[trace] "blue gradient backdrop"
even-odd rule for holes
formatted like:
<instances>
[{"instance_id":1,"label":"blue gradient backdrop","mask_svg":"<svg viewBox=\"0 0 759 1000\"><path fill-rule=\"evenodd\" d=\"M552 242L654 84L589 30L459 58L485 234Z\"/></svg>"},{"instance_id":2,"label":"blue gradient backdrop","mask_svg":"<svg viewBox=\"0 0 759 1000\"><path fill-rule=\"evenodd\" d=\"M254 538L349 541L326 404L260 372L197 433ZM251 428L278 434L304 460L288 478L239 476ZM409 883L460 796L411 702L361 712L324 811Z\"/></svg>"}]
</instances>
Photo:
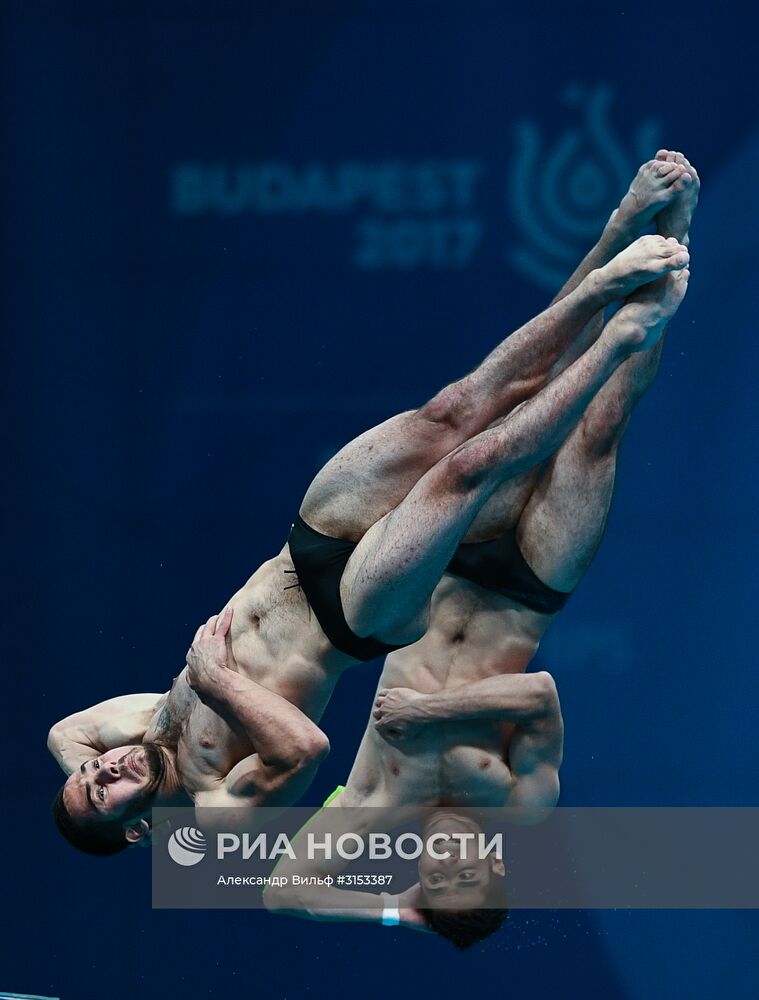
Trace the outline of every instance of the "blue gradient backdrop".
<instances>
[{"instance_id":1,"label":"blue gradient backdrop","mask_svg":"<svg viewBox=\"0 0 759 1000\"><path fill-rule=\"evenodd\" d=\"M756 996L757 913L515 913L507 930L464 956L440 941L379 928L328 926L233 912L151 912L148 857L128 855L102 864L73 854L52 831L47 806L60 778L44 747L48 725L67 713L120 692L164 689L180 667L193 631L266 558L279 549L310 475L341 442L470 368L503 335L547 304L553 277L589 247L587 220L608 213L634 165L662 144L685 150L701 170L704 194L694 230L691 292L674 325L657 383L636 414L623 453L615 505L601 554L538 656L559 682L567 724L564 804L757 805L757 688L754 587L757 540L755 275L758 261L759 97L748 9L721 5L719 14L585 4L570 15L557 7L446 3L52 4L3 4L4 213L2 306L6 392L5 488L4 765L0 987L79 1000L149 998L497 996L630 998ZM178 169L281 164L296 178L317 163L333 178L341 164L379 165L443 164L443 193L425 184L427 202L390 190L382 204L292 207L298 191L246 207L229 186L224 208L199 211L175 199ZM324 721L334 748L313 789L320 796L345 777L367 716L378 669L374 664L355 669L338 690ZM475 163L470 185L453 190L450 164ZM529 136L540 148L529 166L525 144Z\"/></svg>"}]
</instances>

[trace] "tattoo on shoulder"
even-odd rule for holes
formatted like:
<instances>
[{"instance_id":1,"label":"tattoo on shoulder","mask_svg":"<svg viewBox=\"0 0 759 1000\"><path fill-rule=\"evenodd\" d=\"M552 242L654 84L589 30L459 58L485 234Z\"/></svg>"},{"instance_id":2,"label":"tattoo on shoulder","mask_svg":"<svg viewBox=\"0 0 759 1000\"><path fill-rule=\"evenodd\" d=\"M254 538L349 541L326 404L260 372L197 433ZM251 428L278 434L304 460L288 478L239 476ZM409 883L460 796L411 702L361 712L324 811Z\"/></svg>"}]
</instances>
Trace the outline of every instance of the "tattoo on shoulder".
<instances>
[{"instance_id":1,"label":"tattoo on shoulder","mask_svg":"<svg viewBox=\"0 0 759 1000\"><path fill-rule=\"evenodd\" d=\"M176 742L179 736L179 727L167 705L164 705L153 727L155 738L170 743Z\"/></svg>"}]
</instances>

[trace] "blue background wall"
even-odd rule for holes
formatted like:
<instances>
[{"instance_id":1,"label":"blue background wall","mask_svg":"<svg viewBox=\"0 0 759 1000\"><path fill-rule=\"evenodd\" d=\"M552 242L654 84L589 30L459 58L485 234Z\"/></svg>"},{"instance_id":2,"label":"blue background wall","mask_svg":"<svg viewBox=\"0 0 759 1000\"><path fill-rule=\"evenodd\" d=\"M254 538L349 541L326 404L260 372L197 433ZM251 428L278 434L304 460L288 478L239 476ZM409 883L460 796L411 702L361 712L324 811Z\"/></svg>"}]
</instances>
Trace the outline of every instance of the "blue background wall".
<instances>
[{"instance_id":1,"label":"blue background wall","mask_svg":"<svg viewBox=\"0 0 759 1000\"><path fill-rule=\"evenodd\" d=\"M439 940L355 925L338 928L237 913L151 912L148 859L131 855L101 864L73 854L52 831L47 806L60 778L43 745L49 724L81 706L126 691L163 689L181 664L193 631L283 540L304 488L325 457L357 431L425 398L468 368L508 331L543 307L626 186L637 164L662 144L685 150L703 174L702 202L694 229L692 290L675 323L657 383L636 414L624 452L614 511L600 556L538 657L559 680L567 727L563 804L756 805L756 644L752 624L757 499L755 397L759 111L752 19L737 8L706 16L682 5L633 10L589 3L572 13L502 4L90 4L4 4L3 368L10 407L6 436L5 771L0 987L68 998L207 997L458 996L471 988L498 996L699 997L757 995L756 913L514 913L508 929L463 957ZM313 790L322 795L345 776L368 712L377 664L348 676L324 719L334 749ZM376 195L355 200L303 184L309 164L331 177L357 163ZM190 168L234 170L252 166L245 191L230 180L222 196L188 181ZM429 162L440 165L416 191L393 184ZM263 163L276 165L267 188L249 181ZM376 188L381 164L401 165Z\"/></svg>"}]
</instances>

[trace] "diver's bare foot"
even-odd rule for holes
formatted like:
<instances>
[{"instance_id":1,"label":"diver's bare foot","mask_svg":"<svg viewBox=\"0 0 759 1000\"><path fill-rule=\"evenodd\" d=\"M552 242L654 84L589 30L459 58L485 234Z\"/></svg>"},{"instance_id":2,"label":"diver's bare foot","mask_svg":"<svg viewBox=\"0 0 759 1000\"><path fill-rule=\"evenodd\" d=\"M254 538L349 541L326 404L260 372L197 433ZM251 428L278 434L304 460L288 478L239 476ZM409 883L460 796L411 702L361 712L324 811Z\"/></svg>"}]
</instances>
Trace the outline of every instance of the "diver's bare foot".
<instances>
[{"instance_id":1,"label":"diver's bare foot","mask_svg":"<svg viewBox=\"0 0 759 1000\"><path fill-rule=\"evenodd\" d=\"M689 179L681 191L677 192L676 197L659 210L655 217L657 232L666 237L672 237L687 246L692 217L698 201L700 189L700 179L696 170L683 154L679 152L662 149L657 152L655 161L661 164L670 164L685 171Z\"/></svg>"},{"instance_id":2,"label":"diver's bare foot","mask_svg":"<svg viewBox=\"0 0 759 1000\"><path fill-rule=\"evenodd\" d=\"M626 352L639 352L653 347L661 338L665 329L684 299L687 290L690 273L688 268L666 274L660 279L639 288L627 298L621 308L607 325L607 329L604 333Z\"/></svg>"},{"instance_id":3,"label":"diver's bare foot","mask_svg":"<svg viewBox=\"0 0 759 1000\"><path fill-rule=\"evenodd\" d=\"M599 294L606 303L627 297L639 286L652 282L671 271L681 270L687 267L690 259L687 248L674 239L668 239L655 235L647 235L639 238L605 265L594 272L588 277L595 280Z\"/></svg>"},{"instance_id":4,"label":"diver's bare foot","mask_svg":"<svg viewBox=\"0 0 759 1000\"><path fill-rule=\"evenodd\" d=\"M686 167L673 161L655 159L646 162L639 169L628 190L610 220L611 225L622 232L628 239L632 239L642 231L665 206L669 205L691 180Z\"/></svg>"}]
</instances>

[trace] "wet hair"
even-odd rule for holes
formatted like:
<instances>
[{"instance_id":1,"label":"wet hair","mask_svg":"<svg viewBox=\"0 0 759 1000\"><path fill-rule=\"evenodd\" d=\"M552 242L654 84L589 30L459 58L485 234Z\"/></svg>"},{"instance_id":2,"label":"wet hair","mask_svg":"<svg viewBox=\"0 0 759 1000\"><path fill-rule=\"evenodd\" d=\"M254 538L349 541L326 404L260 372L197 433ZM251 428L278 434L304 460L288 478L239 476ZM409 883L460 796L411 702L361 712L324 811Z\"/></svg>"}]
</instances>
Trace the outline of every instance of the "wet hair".
<instances>
[{"instance_id":1,"label":"wet hair","mask_svg":"<svg viewBox=\"0 0 759 1000\"><path fill-rule=\"evenodd\" d=\"M510 911L506 908L500 909L479 908L464 910L448 910L432 908L424 908L419 911L423 916L428 926L434 931L451 942L458 949L463 950L488 937L501 927L508 917Z\"/></svg>"},{"instance_id":2,"label":"wet hair","mask_svg":"<svg viewBox=\"0 0 759 1000\"><path fill-rule=\"evenodd\" d=\"M78 820L74 820L66 808L63 799L64 785L59 790L53 801L51 809L54 821L59 831L72 846L85 853L97 856L109 856L120 852L128 847L129 843L126 839L122 820L100 821L96 823Z\"/></svg>"},{"instance_id":3,"label":"wet hair","mask_svg":"<svg viewBox=\"0 0 759 1000\"><path fill-rule=\"evenodd\" d=\"M93 820L73 818L65 806L63 798L65 784L61 788L53 801L51 808L53 819L59 831L72 846L85 853L97 856L109 856L120 852L130 846L125 836L124 823L134 820L141 816L152 799L163 778L165 771L165 761L156 744L145 742L143 747L152 763L154 773L150 784L137 799L133 800L126 812L117 819L107 820L103 819Z\"/></svg>"},{"instance_id":4,"label":"wet hair","mask_svg":"<svg viewBox=\"0 0 759 1000\"><path fill-rule=\"evenodd\" d=\"M491 875L490 882L484 907L451 909L430 907L420 908L419 912L422 914L429 928L448 940L458 949L463 950L488 937L500 928L509 916L504 876Z\"/></svg>"}]
</instances>

